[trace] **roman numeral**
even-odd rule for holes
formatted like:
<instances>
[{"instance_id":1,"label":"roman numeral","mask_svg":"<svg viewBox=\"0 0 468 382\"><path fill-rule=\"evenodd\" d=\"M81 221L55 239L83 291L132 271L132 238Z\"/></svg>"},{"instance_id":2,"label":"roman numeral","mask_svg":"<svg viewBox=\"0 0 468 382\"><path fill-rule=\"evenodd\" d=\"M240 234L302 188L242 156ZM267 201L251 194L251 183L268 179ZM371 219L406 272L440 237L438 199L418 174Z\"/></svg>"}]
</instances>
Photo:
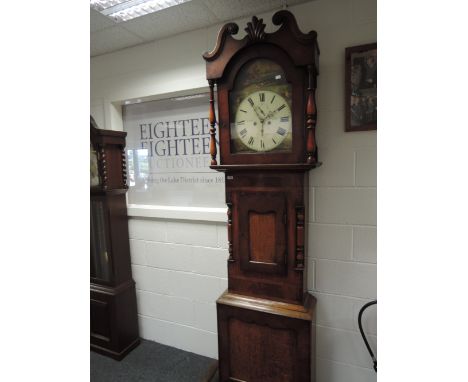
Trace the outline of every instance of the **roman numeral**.
<instances>
[{"instance_id":1,"label":"roman numeral","mask_svg":"<svg viewBox=\"0 0 468 382\"><path fill-rule=\"evenodd\" d=\"M240 131L240 135L241 135L243 139L247 133L247 129L245 127L244 129Z\"/></svg>"},{"instance_id":2,"label":"roman numeral","mask_svg":"<svg viewBox=\"0 0 468 382\"><path fill-rule=\"evenodd\" d=\"M264 102L265 100L265 94L263 93L259 93L259 97L261 102Z\"/></svg>"},{"instance_id":3,"label":"roman numeral","mask_svg":"<svg viewBox=\"0 0 468 382\"><path fill-rule=\"evenodd\" d=\"M281 117L280 121L283 122L288 122L289 120L289 116L284 116L286 117Z\"/></svg>"},{"instance_id":4,"label":"roman numeral","mask_svg":"<svg viewBox=\"0 0 468 382\"><path fill-rule=\"evenodd\" d=\"M261 148L265 148L265 146L263 140L261 140Z\"/></svg>"},{"instance_id":5,"label":"roman numeral","mask_svg":"<svg viewBox=\"0 0 468 382\"><path fill-rule=\"evenodd\" d=\"M239 110L242 112L246 113L248 112L242 109Z\"/></svg>"},{"instance_id":6,"label":"roman numeral","mask_svg":"<svg viewBox=\"0 0 468 382\"><path fill-rule=\"evenodd\" d=\"M248 142L249 145L253 145L254 140L255 139L251 136Z\"/></svg>"},{"instance_id":7,"label":"roman numeral","mask_svg":"<svg viewBox=\"0 0 468 382\"><path fill-rule=\"evenodd\" d=\"M275 98L275 96L274 94L273 98L272 98L270 103L274 103L273 102Z\"/></svg>"},{"instance_id":8,"label":"roman numeral","mask_svg":"<svg viewBox=\"0 0 468 382\"><path fill-rule=\"evenodd\" d=\"M253 108L254 104L254 103L252 99L250 98L248 98L248 101Z\"/></svg>"},{"instance_id":9,"label":"roman numeral","mask_svg":"<svg viewBox=\"0 0 468 382\"><path fill-rule=\"evenodd\" d=\"M284 104L280 106L277 110L277 111L281 111L284 107L285 108L286 105Z\"/></svg>"},{"instance_id":10,"label":"roman numeral","mask_svg":"<svg viewBox=\"0 0 468 382\"><path fill-rule=\"evenodd\" d=\"M276 144L277 143L274 139L273 137L272 139L273 143Z\"/></svg>"},{"instance_id":11,"label":"roman numeral","mask_svg":"<svg viewBox=\"0 0 468 382\"><path fill-rule=\"evenodd\" d=\"M286 130L280 127L279 129L278 127L277 134L278 134L282 136L284 136L286 132Z\"/></svg>"},{"instance_id":12,"label":"roman numeral","mask_svg":"<svg viewBox=\"0 0 468 382\"><path fill-rule=\"evenodd\" d=\"M243 121L239 121L238 120L237 125L241 125L245 123L245 120L241 120Z\"/></svg>"}]
</instances>

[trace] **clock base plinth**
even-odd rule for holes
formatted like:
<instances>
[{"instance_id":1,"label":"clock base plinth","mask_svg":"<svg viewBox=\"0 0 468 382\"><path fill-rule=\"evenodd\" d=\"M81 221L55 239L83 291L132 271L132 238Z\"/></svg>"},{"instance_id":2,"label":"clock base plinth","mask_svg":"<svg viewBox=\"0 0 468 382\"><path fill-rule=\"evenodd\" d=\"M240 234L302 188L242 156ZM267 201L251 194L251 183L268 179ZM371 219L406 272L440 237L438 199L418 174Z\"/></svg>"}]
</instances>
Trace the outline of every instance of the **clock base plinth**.
<instances>
[{"instance_id":1,"label":"clock base plinth","mask_svg":"<svg viewBox=\"0 0 468 382\"><path fill-rule=\"evenodd\" d=\"M226 291L217 301L218 336L219 354L219 382L237 381L242 382L274 382L278 381L315 382L315 298L306 292L303 305L278 302L270 300L239 295Z\"/></svg>"},{"instance_id":2,"label":"clock base plinth","mask_svg":"<svg viewBox=\"0 0 468 382\"><path fill-rule=\"evenodd\" d=\"M132 279L117 286L105 286L91 283L91 303L90 307L91 319L91 329L90 344L91 350L120 361L141 342L138 333L138 324L136 312L137 309L136 304L135 283Z\"/></svg>"}]
</instances>

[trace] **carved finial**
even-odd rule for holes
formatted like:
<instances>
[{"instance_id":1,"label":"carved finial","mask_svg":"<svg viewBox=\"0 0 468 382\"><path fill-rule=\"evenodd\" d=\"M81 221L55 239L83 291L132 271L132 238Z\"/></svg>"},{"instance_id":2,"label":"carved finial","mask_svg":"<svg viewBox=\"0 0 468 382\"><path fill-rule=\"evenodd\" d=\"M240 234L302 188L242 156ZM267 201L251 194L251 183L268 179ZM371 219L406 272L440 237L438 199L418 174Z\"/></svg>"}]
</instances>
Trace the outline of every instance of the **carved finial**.
<instances>
[{"instance_id":1,"label":"carved finial","mask_svg":"<svg viewBox=\"0 0 468 382\"><path fill-rule=\"evenodd\" d=\"M265 38L265 34L264 30L266 26L263 22L263 19L259 19L255 16L252 17L252 22L248 22L246 27L245 30L247 32L249 39L253 42L257 41L262 40Z\"/></svg>"}]
</instances>

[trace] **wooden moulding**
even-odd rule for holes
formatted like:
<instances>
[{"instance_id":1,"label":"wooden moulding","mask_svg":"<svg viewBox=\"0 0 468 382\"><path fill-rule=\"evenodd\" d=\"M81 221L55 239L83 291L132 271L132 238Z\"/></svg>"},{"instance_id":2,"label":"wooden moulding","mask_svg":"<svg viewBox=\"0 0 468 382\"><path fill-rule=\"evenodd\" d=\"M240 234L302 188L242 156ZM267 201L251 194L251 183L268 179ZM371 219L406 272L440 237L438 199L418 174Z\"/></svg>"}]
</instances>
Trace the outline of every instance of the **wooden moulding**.
<instances>
[{"instance_id":1,"label":"wooden moulding","mask_svg":"<svg viewBox=\"0 0 468 382\"><path fill-rule=\"evenodd\" d=\"M306 294L304 305L275 301L268 299L259 298L241 295L225 291L218 299L216 303L252 310L299 319L309 321L313 320L313 311L315 307L316 301L315 297L307 293Z\"/></svg>"},{"instance_id":2,"label":"wooden moulding","mask_svg":"<svg viewBox=\"0 0 468 382\"><path fill-rule=\"evenodd\" d=\"M235 262L235 259L233 258L233 254L232 225L232 203L227 203L228 208L227 212L228 220L228 246L229 256L228 261L231 262Z\"/></svg>"},{"instance_id":3,"label":"wooden moulding","mask_svg":"<svg viewBox=\"0 0 468 382\"><path fill-rule=\"evenodd\" d=\"M315 75L314 75L312 66L308 64L308 82L307 95L306 118L306 139L307 159L307 163L311 164L317 161L316 149L315 130L316 125L317 115L315 100L315 86L314 82Z\"/></svg>"},{"instance_id":4,"label":"wooden moulding","mask_svg":"<svg viewBox=\"0 0 468 382\"><path fill-rule=\"evenodd\" d=\"M91 350L98 353L112 358L116 360L117 361L121 361L127 355L135 348L139 345L141 341L137 338L125 348L121 351L120 352L114 351L104 347L98 346L100 345L91 344Z\"/></svg>"},{"instance_id":5,"label":"wooden moulding","mask_svg":"<svg viewBox=\"0 0 468 382\"><path fill-rule=\"evenodd\" d=\"M210 95L209 106L209 112L210 134L210 146L209 144L211 160L211 165L217 165L217 161L216 134L216 115L214 105L214 89L215 81L209 80Z\"/></svg>"},{"instance_id":6,"label":"wooden moulding","mask_svg":"<svg viewBox=\"0 0 468 382\"><path fill-rule=\"evenodd\" d=\"M315 367L314 363L315 353L315 298L307 293L304 304L293 304L277 302L265 299L244 296L226 292L217 301L218 324L219 368L219 380L223 382L233 381L242 382L278 381L305 382L315 382Z\"/></svg>"},{"instance_id":7,"label":"wooden moulding","mask_svg":"<svg viewBox=\"0 0 468 382\"><path fill-rule=\"evenodd\" d=\"M127 167L126 158L125 147L124 145L120 145L121 154L122 174L122 184L124 189L128 189L127 178Z\"/></svg>"},{"instance_id":8,"label":"wooden moulding","mask_svg":"<svg viewBox=\"0 0 468 382\"><path fill-rule=\"evenodd\" d=\"M102 182L102 188L105 190L109 189L108 188L108 174L107 157L105 147L103 144L99 144L99 155L101 159L99 162L100 163L99 170L101 176Z\"/></svg>"},{"instance_id":9,"label":"wooden moulding","mask_svg":"<svg viewBox=\"0 0 468 382\"><path fill-rule=\"evenodd\" d=\"M322 162L317 162L313 163L309 163L303 164L304 163L290 164L257 164L235 165L214 165L210 166L210 170L211 169L222 172L254 171L283 171L300 172L304 172L317 167L321 166Z\"/></svg>"},{"instance_id":10,"label":"wooden moulding","mask_svg":"<svg viewBox=\"0 0 468 382\"><path fill-rule=\"evenodd\" d=\"M210 52L203 53L203 57L206 62L206 71L208 80L213 80L221 78L227 65L235 54L245 47L253 43L263 42L273 44L287 51L291 52L291 57L295 65L302 66L313 65L318 75L318 57L320 52L317 41L317 35L316 31L311 31L306 34L301 32L294 17L290 11L282 10L274 14L272 20L274 25L281 26L278 30L272 33L264 33L265 25L262 20L255 17L247 25L245 29L247 34L244 38L239 40L232 37L238 33L239 29L238 25L234 23L229 23L223 26L219 32L215 48Z\"/></svg>"},{"instance_id":11,"label":"wooden moulding","mask_svg":"<svg viewBox=\"0 0 468 382\"><path fill-rule=\"evenodd\" d=\"M99 293L113 296L118 295L135 286L135 283L133 279L131 279L124 282L119 285L114 287L90 282L90 290L93 292L97 292Z\"/></svg>"},{"instance_id":12,"label":"wooden moulding","mask_svg":"<svg viewBox=\"0 0 468 382\"><path fill-rule=\"evenodd\" d=\"M304 226L305 214L303 205L296 208L296 252L295 257L296 267L295 269L299 271L304 271Z\"/></svg>"}]
</instances>

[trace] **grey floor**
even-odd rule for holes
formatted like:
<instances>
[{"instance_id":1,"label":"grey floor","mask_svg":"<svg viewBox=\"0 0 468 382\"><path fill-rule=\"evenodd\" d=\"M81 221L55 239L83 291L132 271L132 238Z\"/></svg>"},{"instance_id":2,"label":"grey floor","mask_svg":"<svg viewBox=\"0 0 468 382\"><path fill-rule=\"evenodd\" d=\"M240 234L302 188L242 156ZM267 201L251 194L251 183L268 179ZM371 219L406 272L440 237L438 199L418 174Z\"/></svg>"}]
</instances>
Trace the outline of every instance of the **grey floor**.
<instances>
[{"instance_id":1,"label":"grey floor","mask_svg":"<svg viewBox=\"0 0 468 382\"><path fill-rule=\"evenodd\" d=\"M210 379L217 364L216 360L192 353L160 344L150 341L142 340L140 345L119 362L91 351L91 382L208 382L206 381L214 382L218 381L217 374L211 379Z\"/></svg>"}]
</instances>

